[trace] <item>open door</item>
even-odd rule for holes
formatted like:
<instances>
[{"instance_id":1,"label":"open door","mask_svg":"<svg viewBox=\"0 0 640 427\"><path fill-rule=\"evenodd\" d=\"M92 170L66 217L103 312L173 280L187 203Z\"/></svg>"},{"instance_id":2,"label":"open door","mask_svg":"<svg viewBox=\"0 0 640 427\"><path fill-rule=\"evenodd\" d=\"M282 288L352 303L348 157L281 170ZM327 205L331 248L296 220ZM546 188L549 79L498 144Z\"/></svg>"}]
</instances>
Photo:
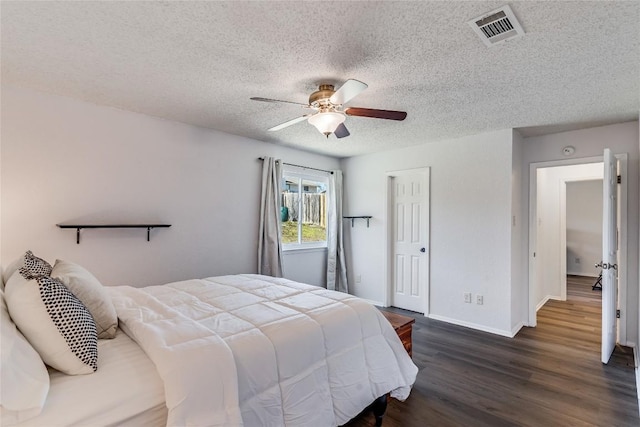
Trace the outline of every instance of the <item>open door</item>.
<instances>
[{"instance_id":1,"label":"open door","mask_svg":"<svg viewBox=\"0 0 640 427\"><path fill-rule=\"evenodd\" d=\"M617 228L617 160L609 149L604 149L604 158L603 199L603 250L601 266L602 270L602 345L601 361L607 364L616 346L617 308L617 251L618 247Z\"/></svg>"}]
</instances>

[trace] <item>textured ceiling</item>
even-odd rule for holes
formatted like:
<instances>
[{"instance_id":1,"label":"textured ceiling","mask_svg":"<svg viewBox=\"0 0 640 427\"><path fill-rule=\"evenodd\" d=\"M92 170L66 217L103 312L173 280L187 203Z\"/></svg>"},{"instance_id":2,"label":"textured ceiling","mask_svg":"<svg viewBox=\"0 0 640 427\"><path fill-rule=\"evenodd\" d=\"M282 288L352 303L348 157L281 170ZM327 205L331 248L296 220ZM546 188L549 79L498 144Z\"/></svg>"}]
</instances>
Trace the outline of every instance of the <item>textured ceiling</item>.
<instances>
[{"instance_id":1,"label":"textured ceiling","mask_svg":"<svg viewBox=\"0 0 640 427\"><path fill-rule=\"evenodd\" d=\"M525 36L491 48L486 47L465 22L506 4L502 1L420 2L1 2L1 37L2 83L50 92L257 139L343 157L506 128L516 128L529 135L637 119L640 106L640 2L632 1L509 2L525 31ZM253 102L249 98L255 96L305 102L320 82L339 84L349 78L365 81L370 87L348 104L354 106L408 111L405 122L347 117L351 137L338 140L332 135L328 140L306 121L274 133L265 129L305 113L295 105Z\"/></svg>"}]
</instances>

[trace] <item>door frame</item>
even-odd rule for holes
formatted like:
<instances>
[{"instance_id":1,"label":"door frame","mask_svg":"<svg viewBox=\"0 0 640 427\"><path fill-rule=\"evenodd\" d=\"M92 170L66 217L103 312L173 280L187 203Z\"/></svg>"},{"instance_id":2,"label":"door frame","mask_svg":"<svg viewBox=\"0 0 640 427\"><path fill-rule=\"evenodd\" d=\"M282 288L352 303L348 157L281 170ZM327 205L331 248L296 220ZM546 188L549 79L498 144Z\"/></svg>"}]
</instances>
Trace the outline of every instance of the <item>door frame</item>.
<instances>
[{"instance_id":1,"label":"door frame","mask_svg":"<svg viewBox=\"0 0 640 427\"><path fill-rule=\"evenodd\" d=\"M537 239L536 233L537 229L537 170L543 168L584 164L604 162L604 156L591 157L531 163L529 167L529 225L528 282L528 326L535 327L537 323L536 316L535 289L536 277L534 252L536 251ZM619 261L618 276L618 307L621 311L617 329L618 333L618 342L627 345L627 325L626 300L627 296L628 240L627 232L628 228L627 218L628 214L628 153L614 154L619 163L619 174L622 180L619 190L619 248L618 257ZM566 238L564 252L566 255ZM566 272L566 262L564 266Z\"/></svg>"},{"instance_id":2,"label":"door frame","mask_svg":"<svg viewBox=\"0 0 640 427\"><path fill-rule=\"evenodd\" d=\"M417 168L393 171L386 172L386 190L385 195L386 217L387 230L385 238L385 258L386 262L384 267L385 271L386 288L384 306L389 307L392 301L393 285L393 237L394 225L392 221L394 214L394 210L391 202L393 199L393 179L398 176L419 173L424 175L426 209L423 209L422 216L422 220L426 227L426 239L424 246L427 250L425 256L427 257L426 262L426 276L424 282L423 296L424 294L423 306L424 316L428 318L430 303L430 258L431 260L430 242L430 167Z\"/></svg>"}]
</instances>

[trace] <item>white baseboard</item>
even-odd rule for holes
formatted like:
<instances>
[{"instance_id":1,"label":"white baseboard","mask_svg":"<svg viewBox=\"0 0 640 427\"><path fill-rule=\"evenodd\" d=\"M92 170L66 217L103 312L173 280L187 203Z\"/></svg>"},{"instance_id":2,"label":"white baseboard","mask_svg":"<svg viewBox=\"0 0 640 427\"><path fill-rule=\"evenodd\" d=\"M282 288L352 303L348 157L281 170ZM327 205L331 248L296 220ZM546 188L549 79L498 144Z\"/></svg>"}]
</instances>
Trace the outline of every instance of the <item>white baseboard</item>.
<instances>
[{"instance_id":1,"label":"white baseboard","mask_svg":"<svg viewBox=\"0 0 640 427\"><path fill-rule=\"evenodd\" d=\"M551 298L548 294L546 297L544 297L542 301L537 304L536 308L536 312L540 310L546 303Z\"/></svg>"},{"instance_id":2,"label":"white baseboard","mask_svg":"<svg viewBox=\"0 0 640 427\"><path fill-rule=\"evenodd\" d=\"M571 275L578 276L594 278L594 279L598 277L598 274L593 275L595 274L592 272L571 272L567 271L567 275Z\"/></svg>"},{"instance_id":3,"label":"white baseboard","mask_svg":"<svg viewBox=\"0 0 640 427\"><path fill-rule=\"evenodd\" d=\"M540 310L549 300L553 300L562 301L562 298L559 296L546 295L543 299L536 307L536 312Z\"/></svg>"},{"instance_id":4,"label":"white baseboard","mask_svg":"<svg viewBox=\"0 0 640 427\"><path fill-rule=\"evenodd\" d=\"M511 337L515 337L518 332L524 327L524 322L521 322L518 324L513 328L512 329L511 333Z\"/></svg>"},{"instance_id":5,"label":"white baseboard","mask_svg":"<svg viewBox=\"0 0 640 427\"><path fill-rule=\"evenodd\" d=\"M375 306L380 307L390 307L381 302L368 299L357 297Z\"/></svg>"},{"instance_id":6,"label":"white baseboard","mask_svg":"<svg viewBox=\"0 0 640 427\"><path fill-rule=\"evenodd\" d=\"M434 314L430 314L428 317L432 319L441 321L482 331L506 337L513 338L511 331L504 330L493 328L478 324L464 321Z\"/></svg>"}]
</instances>

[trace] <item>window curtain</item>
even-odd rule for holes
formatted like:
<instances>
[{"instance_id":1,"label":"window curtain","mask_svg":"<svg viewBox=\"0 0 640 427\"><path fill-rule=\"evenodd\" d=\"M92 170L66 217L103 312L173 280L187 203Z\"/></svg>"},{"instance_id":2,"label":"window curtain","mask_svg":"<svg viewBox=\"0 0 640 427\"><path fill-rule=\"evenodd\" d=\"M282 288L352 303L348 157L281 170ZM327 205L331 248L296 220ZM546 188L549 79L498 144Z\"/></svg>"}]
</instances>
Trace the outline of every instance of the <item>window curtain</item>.
<instances>
[{"instance_id":1,"label":"window curtain","mask_svg":"<svg viewBox=\"0 0 640 427\"><path fill-rule=\"evenodd\" d=\"M348 293L347 272L344 250L343 239L343 225L342 214L343 190L343 180L342 171L335 169L329 178L328 227L328 240L327 245L328 249L327 260L327 289Z\"/></svg>"},{"instance_id":2,"label":"window curtain","mask_svg":"<svg viewBox=\"0 0 640 427\"><path fill-rule=\"evenodd\" d=\"M266 157L263 162L260 217L259 230L258 253L258 274L268 275L275 277L283 277L282 245L281 240L280 189L281 175L280 162L272 157Z\"/></svg>"}]
</instances>

